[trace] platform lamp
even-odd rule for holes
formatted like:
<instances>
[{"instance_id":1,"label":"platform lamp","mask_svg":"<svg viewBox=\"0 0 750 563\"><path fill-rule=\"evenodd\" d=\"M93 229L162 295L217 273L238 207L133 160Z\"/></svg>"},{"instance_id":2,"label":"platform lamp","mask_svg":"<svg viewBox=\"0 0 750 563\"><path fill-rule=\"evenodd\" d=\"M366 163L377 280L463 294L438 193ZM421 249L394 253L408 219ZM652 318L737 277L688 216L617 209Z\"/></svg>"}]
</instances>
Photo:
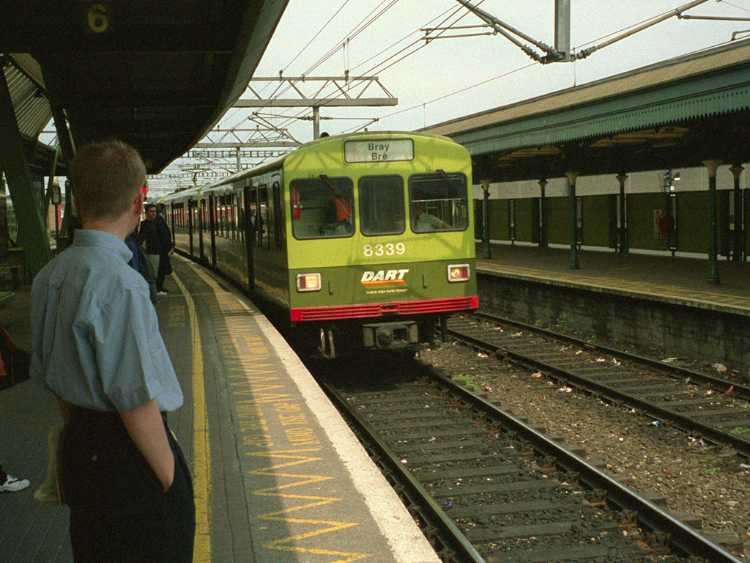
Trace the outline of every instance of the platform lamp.
<instances>
[{"instance_id":1,"label":"platform lamp","mask_svg":"<svg viewBox=\"0 0 750 563\"><path fill-rule=\"evenodd\" d=\"M483 193L483 205L482 212L483 210L482 223L482 235L484 250L484 259L491 259L492 255L490 242L489 221L489 215L488 210L489 200L490 180L485 179L480 181L480 183Z\"/></svg>"}]
</instances>

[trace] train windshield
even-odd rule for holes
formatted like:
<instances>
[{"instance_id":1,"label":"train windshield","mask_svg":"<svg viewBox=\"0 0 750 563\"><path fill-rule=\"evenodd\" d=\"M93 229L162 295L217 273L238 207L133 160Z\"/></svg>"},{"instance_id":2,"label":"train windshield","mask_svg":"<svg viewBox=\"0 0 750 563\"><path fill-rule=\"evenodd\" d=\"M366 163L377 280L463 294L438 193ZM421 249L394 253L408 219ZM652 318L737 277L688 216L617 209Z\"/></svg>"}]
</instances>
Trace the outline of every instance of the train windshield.
<instances>
[{"instance_id":1,"label":"train windshield","mask_svg":"<svg viewBox=\"0 0 750 563\"><path fill-rule=\"evenodd\" d=\"M336 178L322 175L316 178L291 181L291 212L294 238L303 239L310 239L344 237L350 236L354 233L353 200L353 184L350 178L343 177Z\"/></svg>"},{"instance_id":2,"label":"train windshield","mask_svg":"<svg viewBox=\"0 0 750 563\"><path fill-rule=\"evenodd\" d=\"M410 218L412 230L417 233L444 231L465 230L468 225L468 209L466 180L464 175L439 173L435 174L412 176L409 181L410 209Z\"/></svg>"},{"instance_id":3,"label":"train windshield","mask_svg":"<svg viewBox=\"0 0 750 563\"><path fill-rule=\"evenodd\" d=\"M403 189L403 179L399 176L371 176L361 178L359 182L359 203L361 227L362 233L366 235L375 235L398 234L403 233L405 226L405 215Z\"/></svg>"}]
</instances>

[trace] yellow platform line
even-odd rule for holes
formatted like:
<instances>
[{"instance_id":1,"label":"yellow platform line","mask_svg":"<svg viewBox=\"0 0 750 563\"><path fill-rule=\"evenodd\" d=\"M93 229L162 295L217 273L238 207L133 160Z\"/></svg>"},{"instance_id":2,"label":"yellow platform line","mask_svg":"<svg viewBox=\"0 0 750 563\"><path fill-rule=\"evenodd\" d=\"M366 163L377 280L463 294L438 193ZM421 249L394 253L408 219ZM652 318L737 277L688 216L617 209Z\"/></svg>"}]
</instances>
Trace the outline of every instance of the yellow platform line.
<instances>
[{"instance_id":1,"label":"yellow platform line","mask_svg":"<svg viewBox=\"0 0 750 563\"><path fill-rule=\"evenodd\" d=\"M205 388L201 336L194 301L175 271L174 279L185 299L188 310L191 329L192 363L193 419L193 479L196 514L196 529L193 556L193 561L199 563L207 563L211 561L210 510L211 468L209 454L209 432L205 396Z\"/></svg>"}]
</instances>

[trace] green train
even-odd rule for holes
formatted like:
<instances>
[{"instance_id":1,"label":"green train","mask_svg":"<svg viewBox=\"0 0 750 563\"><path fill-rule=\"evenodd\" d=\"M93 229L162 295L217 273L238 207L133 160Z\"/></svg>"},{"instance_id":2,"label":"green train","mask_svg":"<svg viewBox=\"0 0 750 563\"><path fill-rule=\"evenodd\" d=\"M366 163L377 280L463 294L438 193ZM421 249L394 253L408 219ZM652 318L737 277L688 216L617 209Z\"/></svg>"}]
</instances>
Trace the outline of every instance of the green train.
<instances>
[{"instance_id":1,"label":"green train","mask_svg":"<svg viewBox=\"0 0 750 563\"><path fill-rule=\"evenodd\" d=\"M445 137L401 132L379 132L326 137L309 143L275 161L225 178L212 185L173 193L160 201L172 229L176 250L216 270L253 293L283 308L291 324L314 331L323 353L329 357L359 349L408 348L431 339L436 322L453 313L478 309L471 185L471 157L462 146Z\"/></svg>"}]
</instances>

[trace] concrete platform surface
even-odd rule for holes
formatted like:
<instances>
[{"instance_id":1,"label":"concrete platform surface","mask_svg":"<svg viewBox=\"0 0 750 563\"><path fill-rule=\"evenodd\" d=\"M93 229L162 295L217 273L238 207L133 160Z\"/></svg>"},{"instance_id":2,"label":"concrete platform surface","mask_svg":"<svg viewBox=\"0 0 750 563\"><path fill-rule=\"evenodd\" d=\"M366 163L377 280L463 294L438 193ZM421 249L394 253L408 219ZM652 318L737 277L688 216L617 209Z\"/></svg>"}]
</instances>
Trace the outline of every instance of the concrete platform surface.
<instances>
[{"instance_id":1,"label":"concrete platform surface","mask_svg":"<svg viewBox=\"0 0 750 563\"><path fill-rule=\"evenodd\" d=\"M541 249L529 246L492 245L492 259L484 259L483 245L477 245L477 268L479 273L495 274L572 287L580 286L592 290L627 295L635 295L646 300L654 300L746 316L750 316L750 264L736 264L724 261L719 263L720 285L707 282L708 265L706 261L698 259L663 257L635 254L621 257L613 253L585 251L580 254L580 270L569 269L569 254L567 250L555 249Z\"/></svg>"},{"instance_id":2,"label":"concrete platform surface","mask_svg":"<svg viewBox=\"0 0 750 563\"><path fill-rule=\"evenodd\" d=\"M232 562L351 561L440 561L404 507L301 362L267 320L248 300L198 267L178 258L174 259L175 273L168 281L169 296L157 303L161 329L185 394L184 406L168 418L192 466L197 509L196 561ZM46 438L49 427L59 422L52 397L37 382L25 382L0 392L0 462L12 474L32 480L32 487L19 493L0 495L0 562L71 562L67 508L40 505L32 499L33 490L43 481L46 468ZM0 307L0 323L8 328L19 345L29 348L28 289L21 288L13 301Z\"/></svg>"}]
</instances>

